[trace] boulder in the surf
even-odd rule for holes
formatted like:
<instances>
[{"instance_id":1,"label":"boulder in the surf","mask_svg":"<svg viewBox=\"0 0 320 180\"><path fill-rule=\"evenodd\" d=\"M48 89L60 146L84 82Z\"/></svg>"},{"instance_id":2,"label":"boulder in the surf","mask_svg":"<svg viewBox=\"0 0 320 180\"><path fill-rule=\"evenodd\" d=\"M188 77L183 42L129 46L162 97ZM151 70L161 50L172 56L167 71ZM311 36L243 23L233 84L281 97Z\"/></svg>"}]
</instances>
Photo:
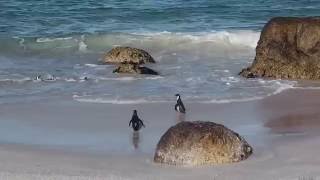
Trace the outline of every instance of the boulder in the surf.
<instances>
[{"instance_id":1,"label":"boulder in the surf","mask_svg":"<svg viewBox=\"0 0 320 180\"><path fill-rule=\"evenodd\" d=\"M125 62L118 65L118 67L112 72L117 73L134 74L144 74L155 75L159 75L159 73L147 67L134 63L129 63Z\"/></svg>"},{"instance_id":2,"label":"boulder in the surf","mask_svg":"<svg viewBox=\"0 0 320 180\"><path fill-rule=\"evenodd\" d=\"M124 63L126 62L139 64L154 63L155 63L155 61L153 57L147 52L141 49L134 48L128 47L117 47L110 50L110 51L106 53L104 57L103 62L108 63Z\"/></svg>"},{"instance_id":3,"label":"boulder in the surf","mask_svg":"<svg viewBox=\"0 0 320 180\"><path fill-rule=\"evenodd\" d=\"M211 122L196 121L194 122L181 122L170 128L161 138L157 145L155 154L154 155L154 162L175 165L189 166L206 165L215 165L236 162L247 159L251 155L253 151L252 147L247 143L245 139L238 134L222 125Z\"/></svg>"},{"instance_id":4,"label":"boulder in the surf","mask_svg":"<svg viewBox=\"0 0 320 180\"><path fill-rule=\"evenodd\" d=\"M289 79L308 79L315 80L320 79L320 18L316 17L306 17L302 18L294 17L278 17L270 20L263 28L256 50L256 55L255 59L250 67L242 70L239 75L250 78L255 77L280 78Z\"/></svg>"}]
</instances>

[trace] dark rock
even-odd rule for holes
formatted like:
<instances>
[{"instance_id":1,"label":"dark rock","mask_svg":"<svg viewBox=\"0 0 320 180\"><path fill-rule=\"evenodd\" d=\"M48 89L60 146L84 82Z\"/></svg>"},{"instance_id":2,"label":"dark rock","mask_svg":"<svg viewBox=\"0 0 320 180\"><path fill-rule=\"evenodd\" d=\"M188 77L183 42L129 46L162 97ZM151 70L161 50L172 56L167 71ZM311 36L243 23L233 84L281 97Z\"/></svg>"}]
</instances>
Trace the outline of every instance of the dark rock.
<instances>
[{"instance_id":1,"label":"dark rock","mask_svg":"<svg viewBox=\"0 0 320 180\"><path fill-rule=\"evenodd\" d=\"M110 51L105 54L103 62L108 63L123 63L127 62L139 64L151 63L155 63L155 61L151 55L145 51L141 49L134 48L128 47L117 47L110 50Z\"/></svg>"},{"instance_id":2,"label":"dark rock","mask_svg":"<svg viewBox=\"0 0 320 180\"><path fill-rule=\"evenodd\" d=\"M240 136L236 133L222 125L211 122L205 122L198 121L194 122L182 122L172 127L163 135L158 143L154 157L154 162L176 165L185 165L189 166L202 165L210 165L228 163L237 162L248 158L252 153L252 147Z\"/></svg>"},{"instance_id":3,"label":"dark rock","mask_svg":"<svg viewBox=\"0 0 320 180\"><path fill-rule=\"evenodd\" d=\"M146 74L155 75L159 75L159 73L147 67L145 67L135 63L122 63L112 72L116 73L120 73L137 74Z\"/></svg>"},{"instance_id":4,"label":"dark rock","mask_svg":"<svg viewBox=\"0 0 320 180\"><path fill-rule=\"evenodd\" d=\"M291 79L309 79L313 80L320 79L320 18L313 17L305 18L278 17L270 20L263 29L256 50L256 56L252 66L239 73L245 77L265 77Z\"/></svg>"},{"instance_id":5,"label":"dark rock","mask_svg":"<svg viewBox=\"0 0 320 180\"><path fill-rule=\"evenodd\" d=\"M247 78L256 78L257 76L251 72L250 73L250 69L248 68L243 69L239 74L240 75L241 75Z\"/></svg>"}]
</instances>

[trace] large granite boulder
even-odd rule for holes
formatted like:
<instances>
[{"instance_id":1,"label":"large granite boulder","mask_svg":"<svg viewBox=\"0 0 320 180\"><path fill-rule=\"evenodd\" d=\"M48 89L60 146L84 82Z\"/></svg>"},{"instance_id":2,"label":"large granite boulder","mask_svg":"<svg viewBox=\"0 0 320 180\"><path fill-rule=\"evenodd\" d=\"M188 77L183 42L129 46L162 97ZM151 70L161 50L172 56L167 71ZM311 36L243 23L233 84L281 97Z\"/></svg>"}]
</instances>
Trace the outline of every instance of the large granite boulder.
<instances>
[{"instance_id":1,"label":"large granite boulder","mask_svg":"<svg viewBox=\"0 0 320 180\"><path fill-rule=\"evenodd\" d=\"M128 47L117 47L110 50L110 51L105 54L103 62L108 63L123 63L128 62L140 64L151 63L155 63L155 61L151 55L145 51L141 49L134 48Z\"/></svg>"},{"instance_id":2,"label":"large granite boulder","mask_svg":"<svg viewBox=\"0 0 320 180\"><path fill-rule=\"evenodd\" d=\"M119 64L117 68L112 72L116 73L120 73L133 74L144 74L155 75L159 75L159 73L147 67L139 65L140 64L132 63L128 63L127 62Z\"/></svg>"},{"instance_id":3,"label":"large granite boulder","mask_svg":"<svg viewBox=\"0 0 320 180\"><path fill-rule=\"evenodd\" d=\"M236 162L246 159L252 154L253 150L251 146L247 143L243 137L222 125L211 122L206 122L196 121L194 122L182 122L172 127L163 135L158 143L154 157L154 162L175 165L193 166L200 165L213 165Z\"/></svg>"},{"instance_id":4,"label":"large granite boulder","mask_svg":"<svg viewBox=\"0 0 320 180\"><path fill-rule=\"evenodd\" d=\"M320 79L320 18L312 17L304 18L282 17L278 17L270 20L263 29L256 50L256 57L251 67L244 69L240 74L246 77L265 77L291 79L309 79L313 80Z\"/></svg>"}]
</instances>

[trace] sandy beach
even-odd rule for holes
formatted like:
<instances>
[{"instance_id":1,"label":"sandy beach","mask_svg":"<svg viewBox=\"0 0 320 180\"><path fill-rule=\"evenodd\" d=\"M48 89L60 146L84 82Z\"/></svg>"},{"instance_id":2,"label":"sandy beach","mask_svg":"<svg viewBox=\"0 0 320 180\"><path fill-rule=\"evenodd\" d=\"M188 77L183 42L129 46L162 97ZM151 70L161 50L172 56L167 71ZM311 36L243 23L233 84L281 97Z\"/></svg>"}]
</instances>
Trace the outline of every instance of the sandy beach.
<instances>
[{"instance_id":1,"label":"sandy beach","mask_svg":"<svg viewBox=\"0 0 320 180\"><path fill-rule=\"evenodd\" d=\"M291 89L270 97L260 100L219 104L193 103L184 102L189 109L185 120L197 120L212 121L223 124L244 136L254 149L253 155L243 162L218 166L192 167L178 167L154 164L152 159L156 144L163 133L171 126L177 122L172 103L151 103L123 105L78 102L68 98L43 102L35 102L31 104L2 104L0 110L0 179L21 179L25 180L50 179L168 179L176 180L181 179L259 179L320 179L320 173L319 169L320 159L317 154L320 149L320 125L318 108L320 104L320 92L315 90ZM133 135L128 123L131 116L132 109L137 109L140 116L145 122L146 126L140 133L138 137Z\"/></svg>"}]
</instances>

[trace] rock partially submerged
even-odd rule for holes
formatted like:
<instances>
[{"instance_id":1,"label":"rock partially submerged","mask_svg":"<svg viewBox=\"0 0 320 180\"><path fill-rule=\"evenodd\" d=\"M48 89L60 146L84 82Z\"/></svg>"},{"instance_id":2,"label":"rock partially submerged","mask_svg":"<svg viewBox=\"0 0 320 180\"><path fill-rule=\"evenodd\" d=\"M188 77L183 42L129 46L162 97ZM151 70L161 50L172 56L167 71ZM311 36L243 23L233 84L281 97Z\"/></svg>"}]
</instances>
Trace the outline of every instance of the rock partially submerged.
<instances>
[{"instance_id":1,"label":"rock partially submerged","mask_svg":"<svg viewBox=\"0 0 320 180\"><path fill-rule=\"evenodd\" d=\"M188 166L205 165L213 165L236 162L246 159L252 154L252 147L247 143L243 137L222 125L211 122L206 122L196 121L194 122L182 122L172 127L163 135L158 143L154 157L154 162L175 165L184 165Z\"/></svg>"},{"instance_id":2,"label":"rock partially submerged","mask_svg":"<svg viewBox=\"0 0 320 180\"><path fill-rule=\"evenodd\" d=\"M255 78L258 76L256 75L250 71L250 68L246 68L242 70L239 74L247 78Z\"/></svg>"},{"instance_id":3,"label":"rock partially submerged","mask_svg":"<svg viewBox=\"0 0 320 180\"><path fill-rule=\"evenodd\" d=\"M117 47L110 50L110 51L105 54L103 62L108 63L127 63L125 62L132 63L140 64L151 63L155 63L155 61L151 55L145 51L141 49L134 48L128 47Z\"/></svg>"},{"instance_id":4,"label":"rock partially submerged","mask_svg":"<svg viewBox=\"0 0 320 180\"><path fill-rule=\"evenodd\" d=\"M159 75L159 73L147 67L145 67L135 63L122 63L112 72L116 73L120 73L135 74L144 74L155 75Z\"/></svg>"},{"instance_id":5,"label":"rock partially submerged","mask_svg":"<svg viewBox=\"0 0 320 180\"><path fill-rule=\"evenodd\" d=\"M277 17L270 20L263 29L256 50L256 57L251 67L244 69L240 74L247 78L256 77L265 77L291 79L309 79L313 80L320 79L320 18L310 18Z\"/></svg>"}]
</instances>

